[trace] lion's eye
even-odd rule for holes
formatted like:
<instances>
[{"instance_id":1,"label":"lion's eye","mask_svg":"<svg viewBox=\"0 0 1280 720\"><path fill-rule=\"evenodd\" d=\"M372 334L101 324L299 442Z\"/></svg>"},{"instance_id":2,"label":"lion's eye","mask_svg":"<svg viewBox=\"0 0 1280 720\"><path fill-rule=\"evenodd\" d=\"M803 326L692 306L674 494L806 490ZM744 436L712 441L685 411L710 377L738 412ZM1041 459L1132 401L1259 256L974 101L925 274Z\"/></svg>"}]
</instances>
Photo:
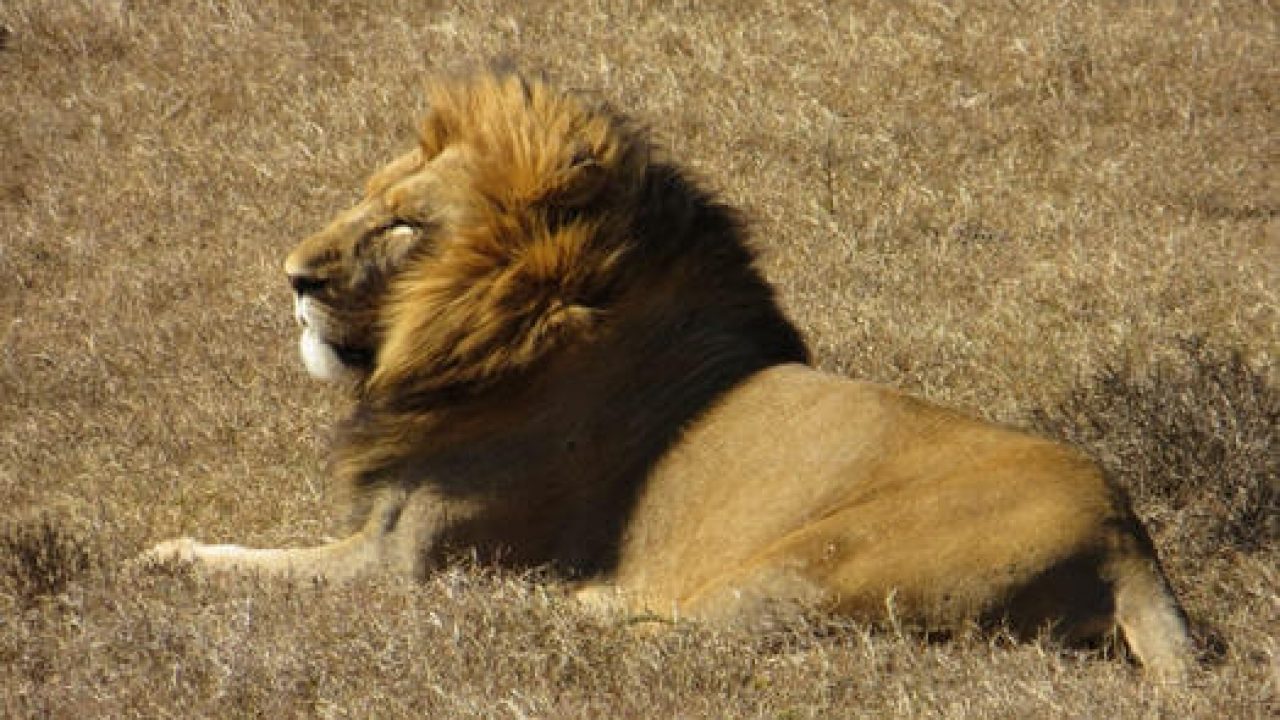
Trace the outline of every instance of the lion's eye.
<instances>
[{"instance_id":1,"label":"lion's eye","mask_svg":"<svg viewBox=\"0 0 1280 720\"><path fill-rule=\"evenodd\" d=\"M422 226L418 223L404 220L397 220L382 227L377 234L389 239L407 239L417 235L420 231Z\"/></svg>"},{"instance_id":2,"label":"lion's eye","mask_svg":"<svg viewBox=\"0 0 1280 720\"><path fill-rule=\"evenodd\" d=\"M410 244L420 236L422 231L422 224L413 221L397 219L380 225L367 232L358 239L355 245L355 255L360 258L367 255L369 251L378 247L405 245Z\"/></svg>"},{"instance_id":3,"label":"lion's eye","mask_svg":"<svg viewBox=\"0 0 1280 720\"><path fill-rule=\"evenodd\" d=\"M416 221L397 218L373 229L360 238L355 247L355 255L357 259L375 264L385 270L393 269L413 248L418 247L427 234L426 225Z\"/></svg>"}]
</instances>

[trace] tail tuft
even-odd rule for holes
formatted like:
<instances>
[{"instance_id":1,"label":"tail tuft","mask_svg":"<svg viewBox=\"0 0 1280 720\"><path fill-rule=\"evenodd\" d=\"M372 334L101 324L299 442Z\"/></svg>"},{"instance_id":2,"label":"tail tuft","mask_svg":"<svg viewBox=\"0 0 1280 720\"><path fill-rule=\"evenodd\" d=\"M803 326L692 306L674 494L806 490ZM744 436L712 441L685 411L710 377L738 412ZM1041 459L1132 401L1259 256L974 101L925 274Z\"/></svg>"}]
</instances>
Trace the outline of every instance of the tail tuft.
<instances>
[{"instance_id":1,"label":"tail tuft","mask_svg":"<svg viewBox=\"0 0 1280 720\"><path fill-rule=\"evenodd\" d=\"M1128 558L1115 563L1115 616L1128 647L1150 674L1164 682L1177 682L1183 680L1192 666L1193 654L1185 614L1174 596L1155 558Z\"/></svg>"}]
</instances>

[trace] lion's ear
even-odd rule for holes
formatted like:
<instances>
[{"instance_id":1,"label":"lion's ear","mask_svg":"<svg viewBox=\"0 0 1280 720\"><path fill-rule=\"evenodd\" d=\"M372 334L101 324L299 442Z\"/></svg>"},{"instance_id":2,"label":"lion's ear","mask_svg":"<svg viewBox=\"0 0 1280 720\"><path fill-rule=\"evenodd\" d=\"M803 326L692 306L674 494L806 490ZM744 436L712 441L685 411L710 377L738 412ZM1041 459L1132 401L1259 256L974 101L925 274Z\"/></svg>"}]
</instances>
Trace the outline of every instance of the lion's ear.
<instances>
[{"instance_id":1,"label":"lion's ear","mask_svg":"<svg viewBox=\"0 0 1280 720\"><path fill-rule=\"evenodd\" d=\"M569 162L569 166L572 168L588 166L592 165L599 166L599 160L597 155L590 147L580 146L576 148Z\"/></svg>"}]
</instances>

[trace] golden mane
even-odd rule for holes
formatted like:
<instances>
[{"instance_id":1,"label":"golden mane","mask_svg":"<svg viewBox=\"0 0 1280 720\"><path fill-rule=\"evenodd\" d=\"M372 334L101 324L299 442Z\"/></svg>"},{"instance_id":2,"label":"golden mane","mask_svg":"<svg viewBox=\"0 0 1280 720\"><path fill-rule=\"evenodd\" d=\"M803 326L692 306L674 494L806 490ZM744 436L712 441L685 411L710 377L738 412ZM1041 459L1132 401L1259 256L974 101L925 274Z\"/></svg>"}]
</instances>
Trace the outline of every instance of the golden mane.
<instances>
[{"instance_id":1,"label":"golden mane","mask_svg":"<svg viewBox=\"0 0 1280 720\"><path fill-rule=\"evenodd\" d=\"M652 150L630 124L612 112L515 76L483 76L474 79L432 82L427 90L431 112L421 125L420 153L430 159L452 146L470 147L476 156L457 183L467 189L450 208L456 215L452 237L429 265L408 266L392 285L381 320L387 336L368 386L370 393L403 392L407 381L418 391L487 383L527 368L574 337L585 337L633 272L638 258L681 254L686 269L707 277L725 271L748 278L751 296L772 296L750 267L751 257L731 212L688 185L676 170L651 161ZM799 336L787 338L786 359L804 359ZM671 247L695 231L703 246ZM770 324L787 328L783 334L796 335L780 313Z\"/></svg>"}]
</instances>

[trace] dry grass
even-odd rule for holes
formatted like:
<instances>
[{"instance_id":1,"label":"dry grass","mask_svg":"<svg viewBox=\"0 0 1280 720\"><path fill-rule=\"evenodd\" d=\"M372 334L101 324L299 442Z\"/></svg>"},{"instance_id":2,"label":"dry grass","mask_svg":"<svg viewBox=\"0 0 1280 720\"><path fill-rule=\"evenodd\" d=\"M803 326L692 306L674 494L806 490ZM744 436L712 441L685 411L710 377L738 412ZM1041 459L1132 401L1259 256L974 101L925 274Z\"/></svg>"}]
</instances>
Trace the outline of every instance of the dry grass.
<instances>
[{"instance_id":1,"label":"dry grass","mask_svg":"<svg viewBox=\"0 0 1280 720\"><path fill-rule=\"evenodd\" d=\"M1275 714L1280 684L1280 556L1276 528L1280 250L1277 178L1280 15L1271 2L782 2L373 2L9 0L0 5L0 532L0 714L10 717L236 716L413 717L1263 717ZM689 627L655 639L587 619L561 600L553 581L458 568L421 585L381 582L333 588L121 571L120 562L154 540L185 533L271 544L314 542L339 516L323 474L325 430L344 402L305 379L297 361L281 261L289 246L351 200L366 173L409 143L424 72L504 56L627 108L715 188L749 213L770 274L827 369L888 382L998 420L1033 424L1088 445L1133 488L1208 650L1208 663L1188 687L1151 687L1126 664L985 638L942 643L804 618L763 638Z\"/></svg>"}]
</instances>

